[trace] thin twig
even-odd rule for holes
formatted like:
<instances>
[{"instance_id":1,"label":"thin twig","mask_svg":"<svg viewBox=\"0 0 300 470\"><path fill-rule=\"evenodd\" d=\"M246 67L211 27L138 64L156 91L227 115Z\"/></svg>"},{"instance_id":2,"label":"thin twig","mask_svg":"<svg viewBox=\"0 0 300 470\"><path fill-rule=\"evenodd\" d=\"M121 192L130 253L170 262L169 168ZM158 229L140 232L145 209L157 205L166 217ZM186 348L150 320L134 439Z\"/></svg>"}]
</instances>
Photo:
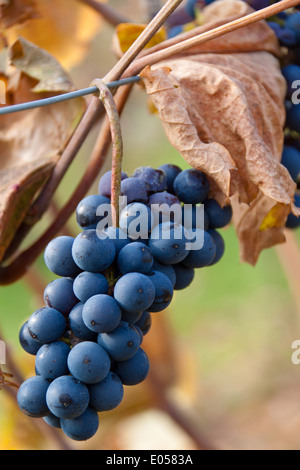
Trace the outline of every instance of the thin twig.
<instances>
[{"instance_id":1,"label":"thin twig","mask_svg":"<svg viewBox=\"0 0 300 470\"><path fill-rule=\"evenodd\" d=\"M183 40L165 48L164 43L161 43L160 49L152 53L149 49L144 56L137 59L129 66L123 76L124 77L135 75L141 72L146 66L154 64L184 52L193 47L198 46L206 42L222 36L227 33L232 32L261 20L265 19L287 9L295 6L299 4L300 0L283 0L261 10L259 10L245 16L232 21L193 37Z\"/></svg>"},{"instance_id":2,"label":"thin twig","mask_svg":"<svg viewBox=\"0 0 300 470\"><path fill-rule=\"evenodd\" d=\"M69 142L62 155L59 164L55 170L55 174L32 208L31 214L32 220L38 220L45 211L48 206L50 199L65 173L65 170L74 159L86 138L95 122L104 110L102 104L96 97L92 97L85 113L80 123ZM130 48L105 77L103 81L107 83L117 80L155 34L170 15L183 0L168 0L167 3L153 20L149 24L143 32Z\"/></svg>"},{"instance_id":3,"label":"thin twig","mask_svg":"<svg viewBox=\"0 0 300 470\"><path fill-rule=\"evenodd\" d=\"M119 225L119 202L121 194L121 178L122 170L123 148L122 130L121 129L119 113L112 94L103 81L99 79L95 79L91 85L97 86L100 92L99 97L104 106L110 124L112 144L113 148L112 153L111 198L112 218L113 226L118 227Z\"/></svg>"},{"instance_id":4,"label":"thin twig","mask_svg":"<svg viewBox=\"0 0 300 470\"><path fill-rule=\"evenodd\" d=\"M109 24L115 27L116 26L121 23L126 23L131 21L126 17L122 15L117 11L107 4L99 2L95 0L78 0L82 3L89 6L102 16Z\"/></svg>"},{"instance_id":5,"label":"thin twig","mask_svg":"<svg viewBox=\"0 0 300 470\"><path fill-rule=\"evenodd\" d=\"M106 82L109 82L117 79L121 77L121 76L129 66L148 43L151 38L152 38L165 22L170 15L175 11L177 7L181 4L183 0L168 0L167 2L153 19L147 26L137 39L132 45L125 53L117 63L106 75L103 80Z\"/></svg>"},{"instance_id":6,"label":"thin twig","mask_svg":"<svg viewBox=\"0 0 300 470\"><path fill-rule=\"evenodd\" d=\"M54 238L73 214L78 204L86 194L92 185L98 177L106 159L107 153L111 144L111 132L109 120L106 118L103 123L88 166L80 182L67 202L59 212L56 219L39 239L30 247L15 258L9 266L0 267L0 285L9 285L21 278L28 270L45 248L50 241ZM115 98L115 100L120 116L124 108L130 93L133 86L129 85L119 90Z\"/></svg>"}]
</instances>

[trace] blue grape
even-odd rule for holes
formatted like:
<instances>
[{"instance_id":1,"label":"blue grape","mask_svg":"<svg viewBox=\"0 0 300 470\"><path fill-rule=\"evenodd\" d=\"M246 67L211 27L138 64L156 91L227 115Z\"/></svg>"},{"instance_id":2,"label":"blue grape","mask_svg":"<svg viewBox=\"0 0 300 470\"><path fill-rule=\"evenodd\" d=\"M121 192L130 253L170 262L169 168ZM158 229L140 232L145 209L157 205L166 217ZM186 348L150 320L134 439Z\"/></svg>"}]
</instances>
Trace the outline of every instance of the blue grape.
<instances>
[{"instance_id":1,"label":"blue grape","mask_svg":"<svg viewBox=\"0 0 300 470\"><path fill-rule=\"evenodd\" d=\"M45 263L48 269L53 273L59 276L64 277L68 277L73 278L77 276L81 271L74 261L72 255L72 249L74 241L73 237L64 236L60 236L52 240L46 247L44 255Z\"/></svg>"},{"instance_id":2,"label":"blue grape","mask_svg":"<svg viewBox=\"0 0 300 470\"><path fill-rule=\"evenodd\" d=\"M165 191L157 193L151 195L149 199L149 204L153 218L152 227L162 223L167 222L171 222L182 223L182 208L179 199L174 195Z\"/></svg>"},{"instance_id":3,"label":"blue grape","mask_svg":"<svg viewBox=\"0 0 300 470\"><path fill-rule=\"evenodd\" d=\"M166 191L162 191L164 192L159 192L152 194L149 198L149 202L150 208L153 204L157 205L161 205L165 204L169 207L173 206L174 205L180 205L180 202L178 198L173 194Z\"/></svg>"},{"instance_id":4,"label":"blue grape","mask_svg":"<svg viewBox=\"0 0 300 470\"><path fill-rule=\"evenodd\" d=\"M209 231L202 231L198 228L196 232L197 232L199 239L203 239L203 246L199 249L191 249L187 257L183 262L184 265L189 268L200 268L211 265L211 263L216 259L217 250L216 243L212 235Z\"/></svg>"},{"instance_id":5,"label":"blue grape","mask_svg":"<svg viewBox=\"0 0 300 470\"><path fill-rule=\"evenodd\" d=\"M155 258L154 260L153 266L152 270L160 272L164 274L169 278L173 286L173 288L176 282L176 276L174 267L171 265L165 265L161 263L159 263Z\"/></svg>"},{"instance_id":6,"label":"blue grape","mask_svg":"<svg viewBox=\"0 0 300 470\"><path fill-rule=\"evenodd\" d=\"M126 274L132 272L136 272L146 274L151 270L153 265L154 259L148 246L142 243L138 242L133 242L122 249L119 254L117 260L119 269L122 274Z\"/></svg>"},{"instance_id":7,"label":"blue grape","mask_svg":"<svg viewBox=\"0 0 300 470\"><path fill-rule=\"evenodd\" d=\"M184 25L182 24L178 24L180 25L175 25L169 29L168 34L168 39L171 39L175 37L184 32Z\"/></svg>"},{"instance_id":8,"label":"blue grape","mask_svg":"<svg viewBox=\"0 0 300 470\"><path fill-rule=\"evenodd\" d=\"M111 202L109 198L101 195L89 195L82 200L78 205L76 211L76 219L78 224L81 228L85 228L96 225L104 218L106 212L106 216L110 215L110 210L104 212L101 216L97 215L97 211L99 206L106 205L110 207Z\"/></svg>"},{"instance_id":9,"label":"blue grape","mask_svg":"<svg viewBox=\"0 0 300 470\"><path fill-rule=\"evenodd\" d=\"M248 2L253 9L258 10L265 8L268 6L269 6L270 2L269 0L249 0Z\"/></svg>"},{"instance_id":10,"label":"blue grape","mask_svg":"<svg viewBox=\"0 0 300 470\"><path fill-rule=\"evenodd\" d=\"M135 326L139 327L139 328L144 336L147 335L151 328L152 324L152 318L151 313L144 311L146 312L143 312L141 317L135 324Z\"/></svg>"},{"instance_id":11,"label":"blue grape","mask_svg":"<svg viewBox=\"0 0 300 470\"><path fill-rule=\"evenodd\" d=\"M292 30L296 35L297 41L299 44L300 40L300 12L298 12L287 16L285 23L285 27Z\"/></svg>"},{"instance_id":12,"label":"blue grape","mask_svg":"<svg viewBox=\"0 0 300 470\"><path fill-rule=\"evenodd\" d=\"M122 310L122 321L124 321L130 324L135 324L141 317L143 312L130 312Z\"/></svg>"},{"instance_id":13,"label":"blue grape","mask_svg":"<svg viewBox=\"0 0 300 470\"><path fill-rule=\"evenodd\" d=\"M222 236L218 231L213 229L209 229L208 232L212 237L215 242L216 246L216 255L212 262L211 261L210 266L214 265L218 262L220 261L224 254L225 250L225 244L224 240Z\"/></svg>"},{"instance_id":14,"label":"blue grape","mask_svg":"<svg viewBox=\"0 0 300 470\"><path fill-rule=\"evenodd\" d=\"M50 382L44 378L39 376L35 376L28 379L24 381L18 389L17 398L18 405L22 412L28 416L35 418L40 418L45 416L49 414L49 410L47 406L46 399L46 395Z\"/></svg>"},{"instance_id":15,"label":"blue grape","mask_svg":"<svg viewBox=\"0 0 300 470\"><path fill-rule=\"evenodd\" d=\"M292 178L295 182L298 182L299 177L300 173L300 154L299 150L294 147L287 145L285 145L283 149L282 158L281 162L288 170Z\"/></svg>"},{"instance_id":16,"label":"blue grape","mask_svg":"<svg viewBox=\"0 0 300 470\"><path fill-rule=\"evenodd\" d=\"M123 400L124 392L124 388L122 383L118 376L114 372L109 372L106 378L102 381L97 384L91 385L89 386L90 400L90 406L98 412L110 411L118 407Z\"/></svg>"},{"instance_id":17,"label":"blue grape","mask_svg":"<svg viewBox=\"0 0 300 470\"><path fill-rule=\"evenodd\" d=\"M21 328L19 334L19 341L21 346L28 354L33 355L35 356L40 348L42 347L42 344L37 342L36 340L32 338L28 329L28 322L25 322Z\"/></svg>"},{"instance_id":18,"label":"blue grape","mask_svg":"<svg viewBox=\"0 0 300 470\"><path fill-rule=\"evenodd\" d=\"M268 21L268 25L272 28L276 35L281 45L287 47L292 47L296 45L297 43L297 38L295 32L288 28L284 27L283 27L277 23L272 21Z\"/></svg>"},{"instance_id":19,"label":"blue grape","mask_svg":"<svg viewBox=\"0 0 300 470\"><path fill-rule=\"evenodd\" d=\"M131 242L130 238L126 235L128 234L119 228L111 226L104 230L107 235L111 239L115 246L116 255L118 255L122 248L123 248Z\"/></svg>"},{"instance_id":20,"label":"blue grape","mask_svg":"<svg viewBox=\"0 0 300 470\"><path fill-rule=\"evenodd\" d=\"M147 202L148 196L146 184L140 179L132 177L126 179L121 182L121 196L126 197L127 204L134 202Z\"/></svg>"},{"instance_id":21,"label":"blue grape","mask_svg":"<svg viewBox=\"0 0 300 470\"><path fill-rule=\"evenodd\" d=\"M290 64L282 68L282 73L287 83L287 96L291 98L291 96L295 90L295 88L293 88L293 82L297 80L299 81L300 79L300 66L299 66L295 64Z\"/></svg>"},{"instance_id":22,"label":"blue grape","mask_svg":"<svg viewBox=\"0 0 300 470\"><path fill-rule=\"evenodd\" d=\"M140 346L142 345L144 338L144 336L141 330L138 326L135 325L135 328L139 335L140 341Z\"/></svg>"},{"instance_id":23,"label":"blue grape","mask_svg":"<svg viewBox=\"0 0 300 470\"><path fill-rule=\"evenodd\" d=\"M104 348L109 355L112 360L117 361L121 361L130 359L136 353L139 348L140 344L140 338L138 333L135 327L126 322L122 321L118 327L113 331L111 333L101 334L98 335L98 344Z\"/></svg>"},{"instance_id":24,"label":"blue grape","mask_svg":"<svg viewBox=\"0 0 300 470\"><path fill-rule=\"evenodd\" d=\"M61 341L57 341L52 343L43 345L39 350L36 356L35 366L38 374L47 379L51 379L52 380L60 376L69 374L68 373L67 359L70 351L70 347L65 343Z\"/></svg>"},{"instance_id":25,"label":"blue grape","mask_svg":"<svg viewBox=\"0 0 300 470\"><path fill-rule=\"evenodd\" d=\"M100 179L98 189L99 195L109 198L111 198L111 186L112 172L108 170ZM125 172L121 172L121 179L122 181L127 178L128 178L128 176Z\"/></svg>"},{"instance_id":26,"label":"blue grape","mask_svg":"<svg viewBox=\"0 0 300 470\"><path fill-rule=\"evenodd\" d=\"M99 425L99 417L97 412L89 406L85 412L78 417L73 419L61 419L61 427L63 431L66 436L75 441L85 441L93 437L97 432Z\"/></svg>"},{"instance_id":27,"label":"blue grape","mask_svg":"<svg viewBox=\"0 0 300 470\"><path fill-rule=\"evenodd\" d=\"M186 230L194 229L193 230L197 229L201 229L206 230L209 228L209 218L207 213L205 210L204 204L199 205L184 205L182 208L182 224Z\"/></svg>"},{"instance_id":28,"label":"blue grape","mask_svg":"<svg viewBox=\"0 0 300 470\"><path fill-rule=\"evenodd\" d=\"M162 170L144 166L139 168L135 170L134 177L139 179L145 183L147 192L150 193L155 193L167 190L167 178L166 174Z\"/></svg>"},{"instance_id":29,"label":"blue grape","mask_svg":"<svg viewBox=\"0 0 300 470\"><path fill-rule=\"evenodd\" d=\"M115 299L109 295L100 294L94 296L87 300L87 301L84 305L82 313L83 320L86 326L92 331L98 333L108 333L112 331L117 328L121 321L121 317L122 313L121 309L119 305Z\"/></svg>"},{"instance_id":30,"label":"blue grape","mask_svg":"<svg viewBox=\"0 0 300 470\"><path fill-rule=\"evenodd\" d=\"M116 362L113 366L113 370L118 376L123 384L127 386L132 386L137 385L143 382L147 377L149 373L150 369L150 364L148 356L145 351L140 347L136 354L130 359L126 361Z\"/></svg>"},{"instance_id":31,"label":"blue grape","mask_svg":"<svg viewBox=\"0 0 300 470\"><path fill-rule=\"evenodd\" d=\"M69 315L69 326L73 334L78 338L87 341L91 341L96 340L97 334L89 329L85 324L82 317L82 313L84 305L84 303L80 302L73 308Z\"/></svg>"},{"instance_id":32,"label":"blue grape","mask_svg":"<svg viewBox=\"0 0 300 470\"><path fill-rule=\"evenodd\" d=\"M59 278L51 282L46 288L44 292L44 299L47 305L48 306L57 310L63 314L68 314L72 309L78 302L78 299L75 295L73 289L73 280L69 278Z\"/></svg>"},{"instance_id":33,"label":"blue grape","mask_svg":"<svg viewBox=\"0 0 300 470\"><path fill-rule=\"evenodd\" d=\"M152 225L152 216L150 208L144 204L140 203L132 203L127 206L121 211L119 224L121 229L133 240L148 239L149 233L151 229Z\"/></svg>"},{"instance_id":34,"label":"blue grape","mask_svg":"<svg viewBox=\"0 0 300 470\"><path fill-rule=\"evenodd\" d=\"M68 358L68 365L70 373L78 380L86 384L93 384L99 382L105 378L110 369L110 359L106 351L99 345L91 341L85 341L74 346L71 351Z\"/></svg>"},{"instance_id":35,"label":"blue grape","mask_svg":"<svg viewBox=\"0 0 300 470\"><path fill-rule=\"evenodd\" d=\"M300 132L300 107L298 104L294 104L290 103L287 109L286 114L286 126L291 130L293 130L297 132Z\"/></svg>"},{"instance_id":36,"label":"blue grape","mask_svg":"<svg viewBox=\"0 0 300 470\"><path fill-rule=\"evenodd\" d=\"M45 307L38 310L31 315L28 321L28 328L29 332L33 339L43 344L50 343L59 339L63 336L66 328L66 321L63 315L58 311L49 307Z\"/></svg>"},{"instance_id":37,"label":"blue grape","mask_svg":"<svg viewBox=\"0 0 300 470\"><path fill-rule=\"evenodd\" d=\"M170 304L172 300L174 292L173 286L170 280L166 275L161 272L157 271L152 271L149 275L148 273L149 278L153 283L155 290L155 297L154 301L151 306L146 309L150 312L160 312L166 309Z\"/></svg>"},{"instance_id":38,"label":"blue grape","mask_svg":"<svg viewBox=\"0 0 300 470\"><path fill-rule=\"evenodd\" d=\"M51 413L50 414L43 418L43 420L50 426L59 429L61 428L60 420L61 419L55 416Z\"/></svg>"},{"instance_id":39,"label":"blue grape","mask_svg":"<svg viewBox=\"0 0 300 470\"><path fill-rule=\"evenodd\" d=\"M215 199L210 199L205 202L205 210L207 214L209 221L209 228L214 229L218 228L222 228L228 225L232 218L232 209L230 205L224 206L223 209Z\"/></svg>"},{"instance_id":40,"label":"blue grape","mask_svg":"<svg viewBox=\"0 0 300 470\"><path fill-rule=\"evenodd\" d=\"M186 204L197 204L203 202L207 197L209 192L210 186L208 181L205 175L200 171L193 169L189 169L181 172L176 178L174 182L174 189L175 193L180 200Z\"/></svg>"},{"instance_id":41,"label":"blue grape","mask_svg":"<svg viewBox=\"0 0 300 470\"><path fill-rule=\"evenodd\" d=\"M72 419L81 415L88 407L90 398L87 386L85 385L75 378L69 375L65 375L59 377L52 381L47 391L46 398L48 407L52 414L57 417L63 419Z\"/></svg>"},{"instance_id":42,"label":"blue grape","mask_svg":"<svg viewBox=\"0 0 300 470\"><path fill-rule=\"evenodd\" d=\"M168 223L166 222L155 227L150 236L149 241L149 247L153 255L160 263L167 264L175 264L184 260L187 256L189 252L186 248L188 241L187 233L182 225L173 223Z\"/></svg>"},{"instance_id":43,"label":"blue grape","mask_svg":"<svg viewBox=\"0 0 300 470\"><path fill-rule=\"evenodd\" d=\"M73 287L74 293L78 299L82 302L86 302L90 298L95 295L100 294L107 294L109 289L109 285L107 279L103 274L97 273L93 273L85 271L80 274L74 281Z\"/></svg>"},{"instance_id":44,"label":"blue grape","mask_svg":"<svg viewBox=\"0 0 300 470\"><path fill-rule=\"evenodd\" d=\"M174 191L174 182L176 178L182 170L178 166L171 164L164 164L159 167L159 169L165 172L167 179L167 192L172 194Z\"/></svg>"},{"instance_id":45,"label":"blue grape","mask_svg":"<svg viewBox=\"0 0 300 470\"><path fill-rule=\"evenodd\" d=\"M196 16L196 10L197 4L201 4L200 0L187 0L187 2L185 6L185 8L190 17L194 18L195 20ZM204 0L206 5L212 2L214 0Z\"/></svg>"},{"instance_id":46,"label":"blue grape","mask_svg":"<svg viewBox=\"0 0 300 470\"><path fill-rule=\"evenodd\" d=\"M300 217L295 216L292 212L288 216L286 223L286 227L290 229L295 229L299 227L300 225ZM300 196L299 194L295 194L295 198L294 202L296 207L300 207Z\"/></svg>"},{"instance_id":47,"label":"blue grape","mask_svg":"<svg viewBox=\"0 0 300 470\"><path fill-rule=\"evenodd\" d=\"M128 273L121 277L117 282L114 289L114 297L123 310L134 313L146 310L153 304L155 297L155 289L153 284L149 278L145 275L140 273Z\"/></svg>"},{"instance_id":48,"label":"blue grape","mask_svg":"<svg viewBox=\"0 0 300 470\"><path fill-rule=\"evenodd\" d=\"M192 268L188 267L181 263L174 266L175 271L176 275L176 282L174 288L174 290L182 290L190 286L194 279L195 275L195 270Z\"/></svg>"},{"instance_id":49,"label":"blue grape","mask_svg":"<svg viewBox=\"0 0 300 470\"><path fill-rule=\"evenodd\" d=\"M77 236L74 242L72 252L75 263L84 271L95 272L100 272L108 268L114 260L115 256L115 248L113 242L102 232L98 232L95 230L88 230L83 232ZM101 235L101 238L98 236Z\"/></svg>"}]
</instances>

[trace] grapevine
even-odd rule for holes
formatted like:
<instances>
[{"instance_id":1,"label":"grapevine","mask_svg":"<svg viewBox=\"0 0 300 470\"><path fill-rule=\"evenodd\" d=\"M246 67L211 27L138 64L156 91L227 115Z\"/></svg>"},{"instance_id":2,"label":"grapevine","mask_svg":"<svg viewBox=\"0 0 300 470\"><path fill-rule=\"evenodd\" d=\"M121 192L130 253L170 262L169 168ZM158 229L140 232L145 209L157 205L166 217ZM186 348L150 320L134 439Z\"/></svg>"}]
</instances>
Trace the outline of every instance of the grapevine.
<instances>
[{"instance_id":1,"label":"grapevine","mask_svg":"<svg viewBox=\"0 0 300 470\"><path fill-rule=\"evenodd\" d=\"M151 335L153 316L157 316L171 305L175 292L189 288L194 281L196 270L209 268L222 261L226 246L221 231L233 222L234 210L229 198L224 202L215 196L211 175L192 167L185 169L170 162L155 168L149 165L139 167L130 175L126 170L126 154L124 155L120 117L134 83L142 83L144 75L140 73L144 68L243 26L243 19L235 20L229 27L218 27L200 37L196 34L202 9L212 1L189 0L180 7L181 1L169 0L106 76L93 81L89 88L80 91L0 109L2 115L31 109L92 94L83 118L62 153L60 162L31 207L27 219L33 226L49 206L50 201L64 175L96 121L103 115L101 130L84 177L69 201L54 222L35 244L11 260L30 229L21 225L4 258L5 263L0 269L1 284L15 282L44 250L44 264L54 278L44 289L44 303L26 319L19 332L19 342L24 351L35 358L35 372L18 387L17 402L20 410L29 418L42 418L45 424L75 441L87 441L97 434L102 413L118 409L126 394L126 388L139 385L149 377L151 362L142 344L146 335ZM300 77L300 14L294 2L289 3L290 9L284 11L279 5L270 18L268 14L269 0L248 0L254 11L245 21L245 25L266 18L283 52L280 62L281 72L286 82L284 144L281 161L295 185L294 206L286 217L285 228L292 231L300 227L300 218L294 211L300 208L300 125L299 106L295 102L295 83ZM153 47L148 55L143 48L164 24L167 32L166 45ZM116 26L120 23L120 17L90 1L82 1L98 11ZM72 214L76 219L78 230L76 236L58 233ZM12 374L0 370L0 387L17 388ZM100 175L109 149L112 142L112 169ZM96 178L99 192L86 195Z\"/></svg>"}]
</instances>

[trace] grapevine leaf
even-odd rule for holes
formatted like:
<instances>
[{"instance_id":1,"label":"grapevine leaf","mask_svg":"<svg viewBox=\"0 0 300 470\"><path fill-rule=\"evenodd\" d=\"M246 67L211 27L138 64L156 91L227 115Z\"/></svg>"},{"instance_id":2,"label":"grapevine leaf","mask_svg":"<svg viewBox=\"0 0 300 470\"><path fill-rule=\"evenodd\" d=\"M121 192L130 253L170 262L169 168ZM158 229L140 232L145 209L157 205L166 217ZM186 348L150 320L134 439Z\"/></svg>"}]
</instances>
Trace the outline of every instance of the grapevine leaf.
<instances>
[{"instance_id":1,"label":"grapevine leaf","mask_svg":"<svg viewBox=\"0 0 300 470\"><path fill-rule=\"evenodd\" d=\"M145 29L146 25L135 24L131 23L122 23L116 27L113 43L114 41L114 50L117 55L120 56L127 51L130 47ZM146 46L146 48L152 47L162 42L167 39L167 35L166 31L164 27L163 27L154 35Z\"/></svg>"},{"instance_id":2,"label":"grapevine leaf","mask_svg":"<svg viewBox=\"0 0 300 470\"><path fill-rule=\"evenodd\" d=\"M228 33L221 38L190 49L186 53L147 68L141 74L148 94L157 110L169 140L191 166L203 171L211 182L210 196L215 198L223 205L233 199L234 222L239 240L242 260L255 265L262 250L284 241L284 226L289 212L299 213L294 204L295 185L285 167L280 164L284 139L283 129L285 121L284 101L286 92L286 83L281 73L279 59L281 52L276 37L267 23L262 21L236 32ZM243 2L221 0L204 9L204 17L209 23L203 26L204 30L213 28L223 15L229 15L223 21L244 15L252 9Z\"/></svg>"},{"instance_id":3,"label":"grapevine leaf","mask_svg":"<svg viewBox=\"0 0 300 470\"><path fill-rule=\"evenodd\" d=\"M36 0L0 0L0 29L6 29L12 27L12 26L21 24L30 19L36 18L38 16L36 8Z\"/></svg>"},{"instance_id":4,"label":"grapevine leaf","mask_svg":"<svg viewBox=\"0 0 300 470\"><path fill-rule=\"evenodd\" d=\"M34 198L49 177L85 110L85 101L80 98L69 101L10 115L2 116L0 120L0 192L1 196L0 213L0 262L3 257L17 230L25 218ZM14 62L9 64L6 71L0 71L5 75L7 83L6 104L15 104L47 97L63 91L69 91L75 89L67 73L63 73L61 66L52 57L47 64L48 54L25 41L20 39L9 52L4 50L0 53L0 64L5 64L5 57L10 54ZM19 57L15 51L20 51Z\"/></svg>"},{"instance_id":5,"label":"grapevine leaf","mask_svg":"<svg viewBox=\"0 0 300 470\"><path fill-rule=\"evenodd\" d=\"M40 92L45 91L50 92L65 92L72 91L74 88L72 81L70 77L55 58L46 51L40 48L23 38L19 38L10 48L10 58L11 62L18 70L23 72L34 79L38 80L38 84L31 90L34 92Z\"/></svg>"}]
</instances>

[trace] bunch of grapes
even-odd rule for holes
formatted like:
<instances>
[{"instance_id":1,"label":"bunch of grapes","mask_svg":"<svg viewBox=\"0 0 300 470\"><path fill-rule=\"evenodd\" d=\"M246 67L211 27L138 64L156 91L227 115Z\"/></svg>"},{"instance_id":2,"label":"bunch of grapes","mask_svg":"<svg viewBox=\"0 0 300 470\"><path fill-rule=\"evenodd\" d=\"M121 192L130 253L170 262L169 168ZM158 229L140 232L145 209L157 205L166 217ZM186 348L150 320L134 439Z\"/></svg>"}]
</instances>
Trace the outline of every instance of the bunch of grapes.
<instances>
[{"instance_id":1,"label":"bunch of grapes","mask_svg":"<svg viewBox=\"0 0 300 470\"><path fill-rule=\"evenodd\" d=\"M300 195L298 191L300 188L300 115L299 97L300 75L300 13L295 9L290 11L281 13L274 17L268 23L272 28L285 52L282 62L282 72L287 84L287 91L285 104L286 108L285 139L281 162L288 170L292 178L297 185L297 189L295 195L295 203L296 207L300 207ZM290 229L297 229L300 225L300 219L291 213L287 218L286 227Z\"/></svg>"},{"instance_id":2,"label":"bunch of grapes","mask_svg":"<svg viewBox=\"0 0 300 470\"><path fill-rule=\"evenodd\" d=\"M147 378L150 368L149 359L143 347L143 339L151 328L153 314L158 314L170 305L175 291L187 288L193 281L196 269L214 265L222 258L225 247L223 238L218 229L230 224L232 213L231 206L222 207L213 199L209 199L210 183L203 173L194 169L182 170L174 165L164 165L158 169L147 167L138 168L132 176L122 173L121 190L122 201L118 227L110 225L112 174L108 171L99 181L99 194L86 196L77 207L76 216L80 231L77 237L60 236L52 240L46 248L44 257L47 268L58 277L46 287L44 294L45 306L33 313L22 327L19 336L21 345L26 352L35 356L35 376L28 379L20 386L17 399L20 409L27 415L34 418L42 418L51 426L61 429L70 438L78 441L90 439L97 431L100 413L115 409L122 402L125 387L139 384Z\"/></svg>"}]
</instances>

